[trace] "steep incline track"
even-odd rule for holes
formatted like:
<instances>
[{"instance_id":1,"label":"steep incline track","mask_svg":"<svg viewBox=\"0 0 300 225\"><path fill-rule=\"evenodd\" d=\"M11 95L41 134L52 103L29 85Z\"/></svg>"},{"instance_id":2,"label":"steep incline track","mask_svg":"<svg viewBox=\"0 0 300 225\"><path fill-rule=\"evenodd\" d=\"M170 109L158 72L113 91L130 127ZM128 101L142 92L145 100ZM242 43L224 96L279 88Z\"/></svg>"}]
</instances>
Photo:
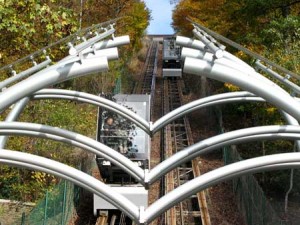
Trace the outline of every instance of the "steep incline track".
<instances>
[{"instance_id":1,"label":"steep incline track","mask_svg":"<svg viewBox=\"0 0 300 225\"><path fill-rule=\"evenodd\" d=\"M204 192L201 192L182 202L167 212L165 216L165 225L192 225L201 224L206 225L210 224L210 220L205 196ZM187 147L193 144L192 136L189 122L187 118L185 117L176 120L164 128L164 149L161 151L166 155L163 157L167 158ZM191 162L185 164L175 170L171 171L165 178L165 193L167 193L197 176L200 175L199 163L200 159L196 159ZM181 106L182 104L182 93L183 81L179 79L174 78L169 80L164 80L163 105L164 106L163 113L165 114Z\"/></svg>"}]
</instances>

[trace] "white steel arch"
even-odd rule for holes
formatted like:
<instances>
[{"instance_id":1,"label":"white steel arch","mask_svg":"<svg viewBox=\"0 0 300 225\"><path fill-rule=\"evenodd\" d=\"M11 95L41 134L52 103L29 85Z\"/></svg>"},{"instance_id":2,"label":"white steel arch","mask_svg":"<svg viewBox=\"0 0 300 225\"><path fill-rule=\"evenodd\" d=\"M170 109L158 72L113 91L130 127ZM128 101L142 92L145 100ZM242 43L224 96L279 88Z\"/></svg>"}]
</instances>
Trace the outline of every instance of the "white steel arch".
<instances>
[{"instance_id":1,"label":"white steel arch","mask_svg":"<svg viewBox=\"0 0 300 225\"><path fill-rule=\"evenodd\" d=\"M294 126L290 125L284 126L275 125L273 126L264 126L248 128L233 131L217 135L194 144L178 152L165 160L153 168L146 177L150 185L166 174L177 167L181 165L185 162L189 161L201 155L223 147L225 146L254 141L259 140L274 140L279 139L300 140L300 126Z\"/></svg>"},{"instance_id":2,"label":"white steel arch","mask_svg":"<svg viewBox=\"0 0 300 225\"><path fill-rule=\"evenodd\" d=\"M7 89L0 94L0 111L2 111L19 100L43 88L47 87L51 85L65 81L69 79L85 75L86 74L104 71L108 69L108 62L106 57L97 57L89 59L86 59L81 62L78 56L74 62L68 63L58 66L52 66L48 68L45 73L43 70L20 82Z\"/></svg>"},{"instance_id":3,"label":"white steel arch","mask_svg":"<svg viewBox=\"0 0 300 225\"><path fill-rule=\"evenodd\" d=\"M164 196L148 207L143 214L140 224L148 224L160 215L175 205L194 194L214 185L224 181L228 180L244 175L251 173L254 173L272 170L284 169L293 168L299 168L300 164L300 153L286 153L284 154L280 154L258 157L252 159L244 160L239 162L224 166L204 174L198 177L191 180L175 189Z\"/></svg>"},{"instance_id":4,"label":"white steel arch","mask_svg":"<svg viewBox=\"0 0 300 225\"><path fill-rule=\"evenodd\" d=\"M258 96L263 98L280 109L286 112L300 121L300 103L298 102L292 97L282 89L282 92L277 86L272 86L262 82L255 77L239 70L235 68L231 68L218 62L219 59L216 59L213 63L203 60L186 57L184 65L184 72L197 75L204 76L212 79L231 83Z\"/></svg>"},{"instance_id":5,"label":"white steel arch","mask_svg":"<svg viewBox=\"0 0 300 225\"><path fill-rule=\"evenodd\" d=\"M50 139L66 143L82 148L91 152L97 155L105 158L109 160L113 163L121 167L125 171L129 174L133 176L137 181L143 184L144 178L144 171L138 166L125 156L103 144L90 138L80 134L62 129L55 127L37 124L18 122L2 122L0 125L0 134L5 135L24 135Z\"/></svg>"},{"instance_id":6,"label":"white steel arch","mask_svg":"<svg viewBox=\"0 0 300 225\"><path fill-rule=\"evenodd\" d=\"M33 99L39 100L42 99L63 99L79 101L103 107L116 113L130 120L147 133L149 133L149 123L144 119L135 113L125 107L105 98L82 92L68 90L56 89L43 89L33 94Z\"/></svg>"},{"instance_id":7,"label":"white steel arch","mask_svg":"<svg viewBox=\"0 0 300 225\"><path fill-rule=\"evenodd\" d=\"M115 206L124 212L124 213L135 221L138 221L139 215L139 208L126 198L120 194L114 191L108 186L99 180L81 171L66 165L53 160L38 156L26 153L8 150L0 149L0 163L9 165L14 166L24 167L30 169L39 170L46 173L49 173L62 178L68 180L101 197Z\"/></svg>"},{"instance_id":8,"label":"white steel arch","mask_svg":"<svg viewBox=\"0 0 300 225\"><path fill-rule=\"evenodd\" d=\"M225 104L231 103L244 102L266 102L263 98L257 97L253 94L249 92L244 91L219 94L199 99L186 104L168 113L153 123L149 123L145 120L136 114L124 107L110 100L97 96L86 93L74 91L57 89L43 89L33 94L32 98L35 100L48 99L63 99L79 101L103 107L116 113L123 116L131 121L136 125L152 136L154 134L165 126L178 118L182 117L196 110L206 107Z\"/></svg>"},{"instance_id":9,"label":"white steel arch","mask_svg":"<svg viewBox=\"0 0 300 225\"><path fill-rule=\"evenodd\" d=\"M195 158L203 154L223 147L229 145L260 140L268 140L283 139L296 140L300 139L300 126L269 126L248 128L229 132L206 139L186 148L183 150L173 155L159 164L149 171L145 171L132 162L126 157L112 149L94 140L79 134L61 129L43 125L17 122L11 122L9 123L0 123L0 134L5 135L24 135L50 139L70 144L84 149L101 156L111 161L122 168L126 172L131 175L139 182L147 188L153 183L169 172L182 164Z\"/></svg>"},{"instance_id":10,"label":"white steel arch","mask_svg":"<svg viewBox=\"0 0 300 225\"><path fill-rule=\"evenodd\" d=\"M198 177L182 185L164 196L148 207L147 209L139 208L126 198L111 189L111 188L95 178L69 166L49 159L26 153L1 149L0 152L0 163L12 166L16 166L31 169L37 170L55 175L75 183L84 188L101 197L112 204L123 212L138 224L148 224L170 208L192 195L207 188L223 181L235 178L246 174L272 170L292 168L298 168L300 165L300 153L289 153L264 156L246 160L231 164L209 172Z\"/></svg>"},{"instance_id":11,"label":"white steel arch","mask_svg":"<svg viewBox=\"0 0 300 225\"><path fill-rule=\"evenodd\" d=\"M178 118L182 117L196 110L198 110L202 108L211 106L224 104L228 103L232 103L246 101L252 101L254 102L265 101L265 100L259 97L257 97L253 94L248 92L233 92L231 93L227 93L219 94L199 99L186 104L170 112L163 116L152 124L151 128L151 132L154 134L155 133L171 122Z\"/></svg>"}]
</instances>

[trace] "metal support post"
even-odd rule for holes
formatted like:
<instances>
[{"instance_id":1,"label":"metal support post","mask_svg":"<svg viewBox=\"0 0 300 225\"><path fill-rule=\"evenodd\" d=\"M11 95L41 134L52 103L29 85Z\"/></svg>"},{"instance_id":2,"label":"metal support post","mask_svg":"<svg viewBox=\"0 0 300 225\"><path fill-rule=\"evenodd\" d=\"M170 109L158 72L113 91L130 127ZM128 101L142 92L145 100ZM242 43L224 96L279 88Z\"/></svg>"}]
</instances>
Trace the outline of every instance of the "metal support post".
<instances>
[{"instance_id":1,"label":"metal support post","mask_svg":"<svg viewBox=\"0 0 300 225\"><path fill-rule=\"evenodd\" d=\"M6 118L5 121L6 122L13 122L17 120L24 109L29 101L30 100L29 97L25 97L15 104L13 108ZM6 144L8 137L6 136L0 136L0 148L4 148Z\"/></svg>"}]
</instances>

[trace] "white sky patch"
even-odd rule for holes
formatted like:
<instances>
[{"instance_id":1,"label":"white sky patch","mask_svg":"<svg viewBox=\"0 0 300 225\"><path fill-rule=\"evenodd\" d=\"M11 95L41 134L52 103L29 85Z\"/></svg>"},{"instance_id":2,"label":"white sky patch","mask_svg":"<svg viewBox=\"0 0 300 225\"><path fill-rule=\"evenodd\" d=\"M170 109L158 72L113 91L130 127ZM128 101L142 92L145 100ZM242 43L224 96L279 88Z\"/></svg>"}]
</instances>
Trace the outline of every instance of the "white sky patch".
<instances>
[{"instance_id":1,"label":"white sky patch","mask_svg":"<svg viewBox=\"0 0 300 225\"><path fill-rule=\"evenodd\" d=\"M147 30L148 34L174 34L174 30L171 26L172 20L172 11L175 5L171 5L169 0L144 0L147 6L151 11L151 15L152 19L149 26Z\"/></svg>"}]
</instances>

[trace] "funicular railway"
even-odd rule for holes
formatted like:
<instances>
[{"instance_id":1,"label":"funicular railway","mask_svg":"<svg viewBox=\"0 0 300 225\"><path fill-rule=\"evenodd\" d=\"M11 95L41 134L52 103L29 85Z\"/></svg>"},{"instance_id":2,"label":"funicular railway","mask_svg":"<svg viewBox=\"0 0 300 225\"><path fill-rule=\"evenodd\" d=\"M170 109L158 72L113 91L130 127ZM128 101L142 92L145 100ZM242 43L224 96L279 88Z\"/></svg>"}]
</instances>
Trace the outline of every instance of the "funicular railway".
<instances>
[{"instance_id":1,"label":"funicular railway","mask_svg":"<svg viewBox=\"0 0 300 225\"><path fill-rule=\"evenodd\" d=\"M157 70L158 50L158 42L154 41L151 41L151 43L149 47L145 64L144 68L144 73L142 76L142 81L138 86L140 85L141 86L139 90L137 91L141 94L152 94L155 90L155 81Z\"/></svg>"},{"instance_id":2,"label":"funicular railway","mask_svg":"<svg viewBox=\"0 0 300 225\"><path fill-rule=\"evenodd\" d=\"M175 225L194 224L210 224L209 216L205 194L203 191L192 196L169 210L165 216L165 224ZM162 151L165 155L164 158L170 157L180 151L193 144L194 144L188 117L181 117L183 118L176 119L164 128L164 143ZM200 175L200 169L199 167L200 159L195 159L184 164L167 174L165 181L165 192L167 193L190 180ZM162 98L163 102L163 112L166 114L174 110L182 105L182 96L183 80L177 77L172 77L174 78L164 80L164 93Z\"/></svg>"},{"instance_id":3,"label":"funicular railway","mask_svg":"<svg viewBox=\"0 0 300 225\"><path fill-rule=\"evenodd\" d=\"M300 164L300 153L289 153L255 158L236 163L207 173L200 176L199 157L203 152L209 152L227 145L262 139L272 140L281 138L299 141L300 125L291 119L287 119L287 123L294 125L259 127L249 128L222 134L194 144L191 135L189 122L184 115L205 105L217 105L219 101L223 103L238 101L266 101L272 103L293 118L300 120L300 104L284 90L273 82L262 76L251 67L224 50L222 46L195 24L194 34L198 39L191 39L180 37L176 39L176 43L186 48L182 57L185 57L184 66L184 72L208 77L225 82L231 82L247 91L213 96L182 106L182 80L172 77L163 81L163 114L169 113L153 123L137 115L125 107L98 96L68 90L48 89L44 88L72 78L99 71L104 71L108 69L108 60L117 59L116 49L109 49L128 43L128 38L109 38L114 33L113 22L105 23L106 28L100 27L93 37L80 43L70 43L75 40L78 42L77 34L68 40L70 49L68 57L44 70L42 66L33 71L27 72L30 77L8 87L0 96L0 111L4 110L16 103L6 121L0 124L1 135L25 135L54 140L67 143L93 153L103 160L103 165L115 165L122 169L130 181L146 192L153 183L162 179L163 196L147 208L144 204L135 204L136 198L130 199L116 191L112 186L73 168L53 160L25 153L1 149L0 154L0 162L12 166L19 166L52 174L73 182L90 191L120 212L119 218L113 215L100 215L100 224L139 224L144 225L149 224L162 215L159 223L168 225L181 224L209 224L209 217L205 200L205 196L202 191L215 184L245 174L273 169L288 168L297 168ZM128 155L124 148L114 149L100 142L88 137L60 128L30 123L15 122L29 99L63 99L74 100L88 103L105 108L123 116L150 136L164 127L163 132L164 148L160 150L163 154L162 162L154 168L150 168L139 159L135 162L132 158L137 158L138 151ZM153 94L154 89L158 46L157 43L151 43L142 84L141 93ZM121 177L117 177L118 182L122 185L127 182ZM19 76L9 81L5 86L18 81ZM260 57L265 64L269 62ZM113 172L108 170L107 177ZM104 31L100 36L98 30ZM174 109L178 114L173 115Z\"/></svg>"}]
</instances>

